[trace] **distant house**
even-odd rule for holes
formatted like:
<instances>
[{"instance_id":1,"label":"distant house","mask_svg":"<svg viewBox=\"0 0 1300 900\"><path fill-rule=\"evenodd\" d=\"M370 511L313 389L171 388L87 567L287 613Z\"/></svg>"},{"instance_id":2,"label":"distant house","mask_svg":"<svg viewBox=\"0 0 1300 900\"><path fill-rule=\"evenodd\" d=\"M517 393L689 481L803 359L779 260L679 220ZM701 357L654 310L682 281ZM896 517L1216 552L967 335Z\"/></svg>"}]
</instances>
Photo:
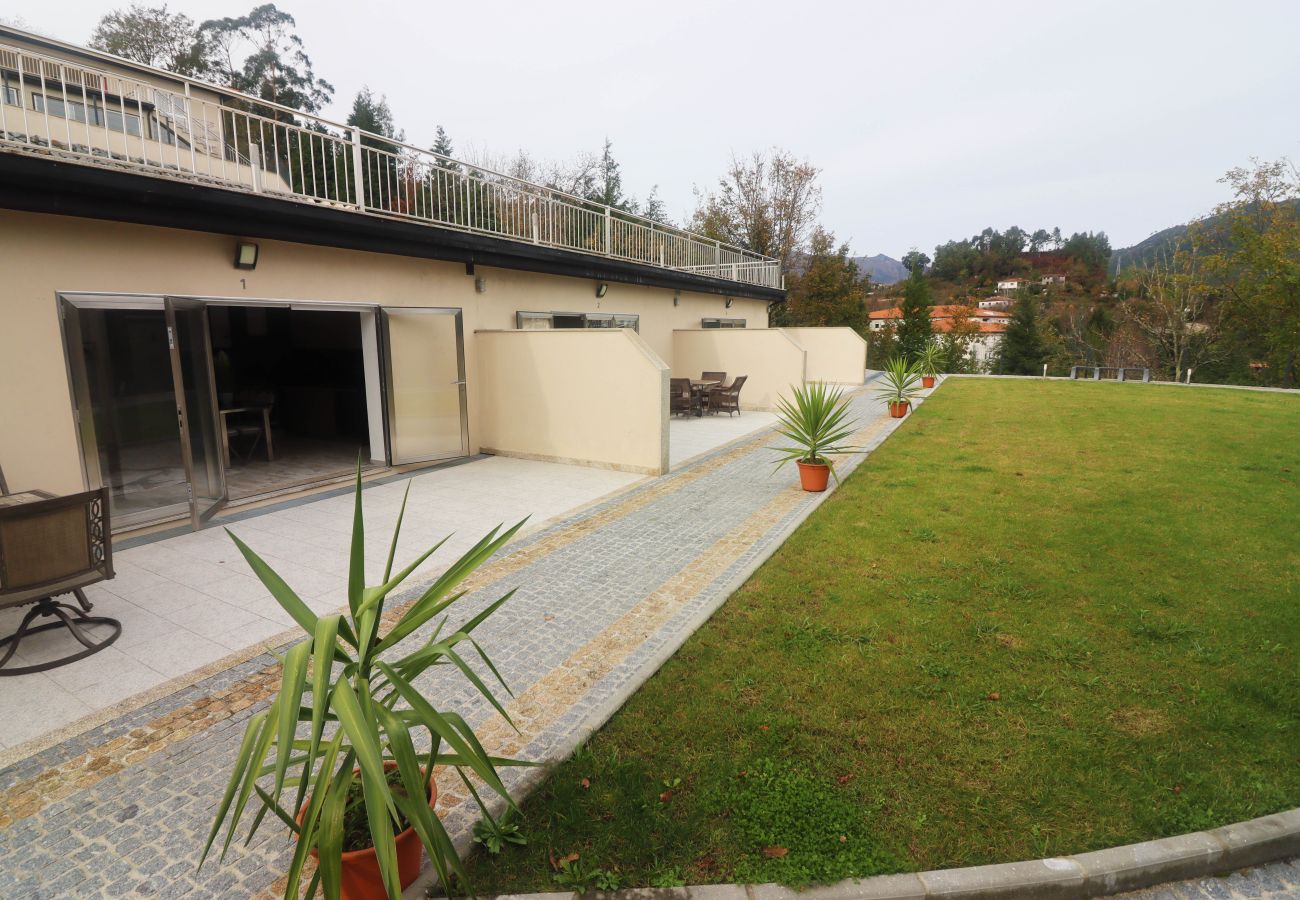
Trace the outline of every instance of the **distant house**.
<instances>
[{"instance_id":1,"label":"distant house","mask_svg":"<svg viewBox=\"0 0 1300 900\"><path fill-rule=\"evenodd\" d=\"M1042 276L1041 281L1041 285L1066 284L1067 277L1066 275L1057 273L1047 274Z\"/></svg>"},{"instance_id":2,"label":"distant house","mask_svg":"<svg viewBox=\"0 0 1300 900\"><path fill-rule=\"evenodd\" d=\"M997 288L999 291L1010 290L1017 290L1026 287L1030 284L1030 279L1016 276L1001 278L997 283Z\"/></svg>"},{"instance_id":3,"label":"distant house","mask_svg":"<svg viewBox=\"0 0 1300 900\"><path fill-rule=\"evenodd\" d=\"M978 301L978 307L981 309L1008 309L1015 304L1014 298L998 295Z\"/></svg>"},{"instance_id":4,"label":"distant house","mask_svg":"<svg viewBox=\"0 0 1300 900\"><path fill-rule=\"evenodd\" d=\"M931 307L931 328L937 335L952 331L959 318L967 318L978 327L971 341L971 350L975 361L980 364L988 362L996 353L1005 333L1010 315L1004 311L986 308L972 311L970 307L955 305L939 305ZM898 306L869 313L870 330L881 331L891 324L896 326L902 317L902 310Z\"/></svg>"}]
</instances>

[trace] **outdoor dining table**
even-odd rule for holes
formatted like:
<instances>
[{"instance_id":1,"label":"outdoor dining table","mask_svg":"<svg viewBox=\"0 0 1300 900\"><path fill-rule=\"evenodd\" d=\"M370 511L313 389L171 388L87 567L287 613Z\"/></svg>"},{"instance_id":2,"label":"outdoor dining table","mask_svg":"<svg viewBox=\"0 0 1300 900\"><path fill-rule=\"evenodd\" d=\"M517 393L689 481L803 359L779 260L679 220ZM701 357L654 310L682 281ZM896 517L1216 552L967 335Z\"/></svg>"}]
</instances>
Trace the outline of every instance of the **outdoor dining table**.
<instances>
[{"instance_id":1,"label":"outdoor dining table","mask_svg":"<svg viewBox=\"0 0 1300 900\"><path fill-rule=\"evenodd\" d=\"M711 380L709 381L691 379L691 383L692 395L700 401L694 404L697 417L702 417L703 413L703 397L710 389L721 386L723 382Z\"/></svg>"}]
</instances>

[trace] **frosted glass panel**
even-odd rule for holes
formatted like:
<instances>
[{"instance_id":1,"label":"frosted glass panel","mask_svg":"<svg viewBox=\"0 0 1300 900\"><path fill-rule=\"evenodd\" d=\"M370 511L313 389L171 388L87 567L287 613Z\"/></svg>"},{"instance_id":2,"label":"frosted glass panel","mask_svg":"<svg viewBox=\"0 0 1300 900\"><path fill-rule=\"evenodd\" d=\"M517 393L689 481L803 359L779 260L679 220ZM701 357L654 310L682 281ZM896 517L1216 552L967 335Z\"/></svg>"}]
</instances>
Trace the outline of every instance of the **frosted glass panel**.
<instances>
[{"instance_id":1,"label":"frosted glass panel","mask_svg":"<svg viewBox=\"0 0 1300 900\"><path fill-rule=\"evenodd\" d=\"M394 464L458 456L465 454L463 386L460 339L459 312L452 310L386 308L383 313L386 326L389 372L389 423L392 460Z\"/></svg>"}]
</instances>

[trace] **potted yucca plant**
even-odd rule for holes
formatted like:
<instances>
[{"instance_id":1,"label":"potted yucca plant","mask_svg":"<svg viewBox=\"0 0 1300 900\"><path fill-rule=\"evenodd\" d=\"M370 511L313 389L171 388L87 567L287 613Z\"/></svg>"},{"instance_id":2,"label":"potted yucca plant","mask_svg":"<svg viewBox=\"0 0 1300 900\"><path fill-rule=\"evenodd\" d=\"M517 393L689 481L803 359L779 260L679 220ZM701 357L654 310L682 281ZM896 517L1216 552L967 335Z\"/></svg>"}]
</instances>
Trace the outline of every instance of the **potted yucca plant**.
<instances>
[{"instance_id":1,"label":"potted yucca plant","mask_svg":"<svg viewBox=\"0 0 1300 900\"><path fill-rule=\"evenodd\" d=\"M826 490L830 474L835 474L831 457L855 449L842 443L854 431L855 424L848 415L849 400L841 390L819 382L793 387L793 399L778 398L778 414L777 431L792 442L792 446L775 448L782 456L777 468L792 460L796 461L800 474L801 486L805 491L818 492Z\"/></svg>"},{"instance_id":2,"label":"potted yucca plant","mask_svg":"<svg viewBox=\"0 0 1300 900\"><path fill-rule=\"evenodd\" d=\"M931 340L916 358L916 368L920 371L923 390L935 387L936 378L943 366L944 360L944 354L937 341Z\"/></svg>"},{"instance_id":3,"label":"potted yucca plant","mask_svg":"<svg viewBox=\"0 0 1300 900\"><path fill-rule=\"evenodd\" d=\"M227 824L223 858L251 801L258 807L248 840L271 812L297 839L284 890L286 900L299 898L309 854L319 861L306 886L307 897L322 891L327 900L397 899L419 874L422 848L445 886L455 872L465 884L462 864L436 813L435 767L453 767L477 800L466 769L513 806L496 768L521 762L490 757L460 714L440 708L415 683L431 666L452 665L509 722L505 709L461 654L469 646L507 692L508 688L471 633L514 593L510 591L454 629L445 629L445 615L422 640L407 640L465 594L457 585L511 539L523 524L495 528L440 575L390 624L384 621L385 599L444 542L440 541L394 575L392 570L406 499L402 502L381 584L364 585L364 535L361 481L358 469L349 569L347 614L316 615L254 550L230 534L256 575L307 635L285 652L279 690L269 707L250 719L199 864L206 859L223 824ZM427 731L428 750L416 751L416 735Z\"/></svg>"},{"instance_id":4,"label":"potted yucca plant","mask_svg":"<svg viewBox=\"0 0 1300 900\"><path fill-rule=\"evenodd\" d=\"M908 363L902 356L896 356L887 363L883 370L882 383L877 392L887 404L892 418L903 418L910 408L912 399L920 390L920 376L915 366Z\"/></svg>"}]
</instances>

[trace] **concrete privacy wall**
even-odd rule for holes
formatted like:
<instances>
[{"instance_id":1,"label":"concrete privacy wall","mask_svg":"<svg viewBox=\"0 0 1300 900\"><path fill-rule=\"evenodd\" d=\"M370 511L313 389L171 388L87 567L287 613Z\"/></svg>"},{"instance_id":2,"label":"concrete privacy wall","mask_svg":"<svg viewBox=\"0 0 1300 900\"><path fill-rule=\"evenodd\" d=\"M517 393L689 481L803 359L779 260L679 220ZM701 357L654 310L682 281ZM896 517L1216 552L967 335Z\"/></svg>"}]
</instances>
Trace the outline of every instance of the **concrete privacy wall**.
<instances>
[{"instance_id":1,"label":"concrete privacy wall","mask_svg":"<svg viewBox=\"0 0 1300 900\"><path fill-rule=\"evenodd\" d=\"M863 384L865 376L867 343L857 332L848 327L788 327L782 329L807 351L806 380L858 385Z\"/></svg>"},{"instance_id":2,"label":"concrete privacy wall","mask_svg":"<svg viewBox=\"0 0 1300 900\"><path fill-rule=\"evenodd\" d=\"M587 464L649 474L668 472L668 366L631 330L557 330L553 331L477 331L472 338L477 346L479 386L479 433L483 452L528 458Z\"/></svg>"},{"instance_id":3,"label":"concrete privacy wall","mask_svg":"<svg viewBox=\"0 0 1300 900\"><path fill-rule=\"evenodd\" d=\"M748 376L740 395L741 409L774 410L779 396L789 396L789 386L802 384L806 376L808 354L803 347L782 329L694 329L673 331L672 376L699 379L703 371L725 371L729 381L740 375Z\"/></svg>"}]
</instances>

